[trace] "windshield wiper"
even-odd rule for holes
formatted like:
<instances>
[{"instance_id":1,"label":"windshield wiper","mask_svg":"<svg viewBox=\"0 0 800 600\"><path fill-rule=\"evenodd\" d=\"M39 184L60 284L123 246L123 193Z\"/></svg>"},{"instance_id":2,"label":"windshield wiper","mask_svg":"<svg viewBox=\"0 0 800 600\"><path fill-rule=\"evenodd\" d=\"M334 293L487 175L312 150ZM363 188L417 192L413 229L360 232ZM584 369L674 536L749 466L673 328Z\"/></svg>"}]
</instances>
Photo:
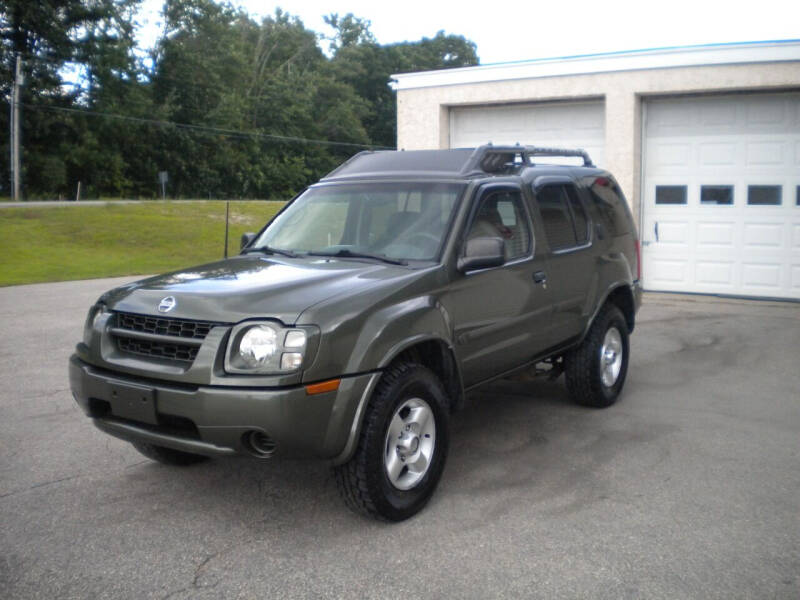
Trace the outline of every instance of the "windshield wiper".
<instances>
[{"instance_id":1,"label":"windshield wiper","mask_svg":"<svg viewBox=\"0 0 800 600\"><path fill-rule=\"evenodd\" d=\"M257 247L247 248L242 251L242 254L253 253L257 252L265 254L277 254L282 255L288 257L294 258L298 257L298 254L290 250L276 248L268 246L261 246Z\"/></svg>"},{"instance_id":2,"label":"windshield wiper","mask_svg":"<svg viewBox=\"0 0 800 600\"><path fill-rule=\"evenodd\" d=\"M306 254L313 256L315 256L349 258L357 258L372 259L395 265L408 265L407 260L390 258L384 255L357 252L345 248L332 252L311 251Z\"/></svg>"}]
</instances>

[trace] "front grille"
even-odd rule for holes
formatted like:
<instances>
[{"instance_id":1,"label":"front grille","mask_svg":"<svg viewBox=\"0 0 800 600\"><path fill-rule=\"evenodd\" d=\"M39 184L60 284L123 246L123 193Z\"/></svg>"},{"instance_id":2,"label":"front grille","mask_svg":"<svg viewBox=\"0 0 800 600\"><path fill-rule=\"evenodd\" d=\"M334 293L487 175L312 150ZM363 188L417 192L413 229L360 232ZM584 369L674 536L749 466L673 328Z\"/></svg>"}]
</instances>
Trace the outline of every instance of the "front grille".
<instances>
[{"instance_id":1,"label":"front grille","mask_svg":"<svg viewBox=\"0 0 800 600\"><path fill-rule=\"evenodd\" d=\"M117 312L117 328L146 333L184 338L204 339L212 328L223 323L177 319L140 315L131 313Z\"/></svg>"},{"instance_id":2,"label":"front grille","mask_svg":"<svg viewBox=\"0 0 800 600\"><path fill-rule=\"evenodd\" d=\"M117 337L117 343L120 351L144 356L192 362L196 357L200 347L177 343L167 343L156 341L143 340L123 337Z\"/></svg>"},{"instance_id":3,"label":"front grille","mask_svg":"<svg viewBox=\"0 0 800 600\"><path fill-rule=\"evenodd\" d=\"M115 325L110 329L120 352L158 359L164 359L191 363L195 360L201 344L213 327L227 324L217 322L170 318L122 312L115 312Z\"/></svg>"}]
</instances>

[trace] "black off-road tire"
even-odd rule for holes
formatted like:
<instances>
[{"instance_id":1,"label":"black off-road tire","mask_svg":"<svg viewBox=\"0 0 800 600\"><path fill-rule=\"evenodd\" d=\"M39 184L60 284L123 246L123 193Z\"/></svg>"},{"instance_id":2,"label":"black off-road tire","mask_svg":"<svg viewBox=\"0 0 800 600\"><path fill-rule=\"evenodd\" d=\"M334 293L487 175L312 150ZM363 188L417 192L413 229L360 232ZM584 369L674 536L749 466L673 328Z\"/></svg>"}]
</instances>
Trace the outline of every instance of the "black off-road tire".
<instances>
[{"instance_id":1,"label":"black off-road tire","mask_svg":"<svg viewBox=\"0 0 800 600\"><path fill-rule=\"evenodd\" d=\"M580 345L565 355L565 376L567 388L572 399L577 403L588 407L603 408L610 406L617 400L624 384L628 366L629 354L629 333L625 319L619 308L612 304L606 304L597 315L586 337ZM608 386L603 382L601 353L607 332L614 327L620 334L622 349L622 361L619 373L613 385Z\"/></svg>"},{"instance_id":2,"label":"black off-road tire","mask_svg":"<svg viewBox=\"0 0 800 600\"><path fill-rule=\"evenodd\" d=\"M399 363L389 367L382 376L374 391L366 409L357 447L353 456L348 462L333 469L338 488L348 507L358 513L389 521L402 521L414 515L424 507L432 495L439 481L445 465L449 444L449 401L441 382L432 371L422 365L409 363ZM398 489L391 483L384 464L388 430L395 411L411 398L419 398L425 401L430 408L435 421L435 442L428 469L418 483L408 490Z\"/></svg>"},{"instance_id":3,"label":"black off-road tire","mask_svg":"<svg viewBox=\"0 0 800 600\"><path fill-rule=\"evenodd\" d=\"M187 466L208 460L208 457L201 455L189 453L148 443L140 442L131 442L135 449L143 455L150 459L166 465L175 466Z\"/></svg>"}]
</instances>

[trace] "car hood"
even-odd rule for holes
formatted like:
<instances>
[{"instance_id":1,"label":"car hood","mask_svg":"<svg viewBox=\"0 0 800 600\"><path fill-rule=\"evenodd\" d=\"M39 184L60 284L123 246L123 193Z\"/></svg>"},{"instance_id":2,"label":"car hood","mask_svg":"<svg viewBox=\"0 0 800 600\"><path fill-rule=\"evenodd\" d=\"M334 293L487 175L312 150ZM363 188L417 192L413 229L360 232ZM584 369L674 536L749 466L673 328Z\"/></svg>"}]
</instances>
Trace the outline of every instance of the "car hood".
<instances>
[{"instance_id":1,"label":"car hood","mask_svg":"<svg viewBox=\"0 0 800 600\"><path fill-rule=\"evenodd\" d=\"M301 313L308 308L333 296L354 294L378 281L395 277L408 271L403 267L358 261L322 258L296 258L270 257L247 255L153 277L116 288L100 298L113 310L143 314L232 323L253 317L275 318L287 325L294 324ZM165 314L158 311L161 301L170 296L175 300L174 307Z\"/></svg>"}]
</instances>

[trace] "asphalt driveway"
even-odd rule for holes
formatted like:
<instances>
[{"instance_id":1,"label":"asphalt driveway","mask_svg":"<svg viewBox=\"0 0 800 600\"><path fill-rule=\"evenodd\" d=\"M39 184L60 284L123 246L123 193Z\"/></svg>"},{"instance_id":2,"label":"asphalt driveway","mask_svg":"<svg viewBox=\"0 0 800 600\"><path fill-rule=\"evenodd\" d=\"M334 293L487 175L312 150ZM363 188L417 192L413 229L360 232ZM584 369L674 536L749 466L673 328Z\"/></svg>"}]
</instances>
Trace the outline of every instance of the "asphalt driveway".
<instances>
[{"instance_id":1,"label":"asphalt driveway","mask_svg":"<svg viewBox=\"0 0 800 600\"><path fill-rule=\"evenodd\" d=\"M622 401L604 412L571 405L562 383L502 381L474 394L468 407L453 418L453 443L443 481L427 510L403 524L383 525L349 513L340 501L326 465L317 462L218 460L181 470L150 463L123 442L99 433L76 408L67 387L67 358L80 336L86 310L100 293L123 279L0 288L0 598L287 598L291 597L458 598L799 598L800 587L800 304L648 295L632 340L633 357Z\"/></svg>"}]
</instances>

